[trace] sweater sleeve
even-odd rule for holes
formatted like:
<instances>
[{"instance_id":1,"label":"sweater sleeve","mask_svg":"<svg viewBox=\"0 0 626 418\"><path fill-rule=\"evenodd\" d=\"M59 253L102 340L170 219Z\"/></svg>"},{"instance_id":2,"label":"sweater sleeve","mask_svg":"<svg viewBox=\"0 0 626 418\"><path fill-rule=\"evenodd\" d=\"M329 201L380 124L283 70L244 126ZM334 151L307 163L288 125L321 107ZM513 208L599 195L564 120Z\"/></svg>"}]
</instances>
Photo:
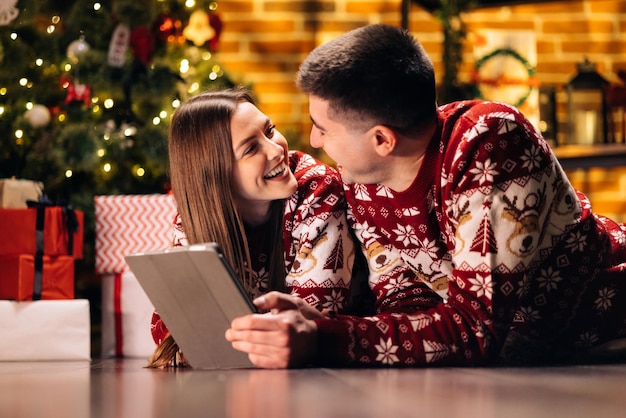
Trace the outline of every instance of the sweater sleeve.
<instances>
[{"instance_id":1,"label":"sweater sleeve","mask_svg":"<svg viewBox=\"0 0 626 418\"><path fill-rule=\"evenodd\" d=\"M288 268L286 282L288 290L311 305L337 312L345 310L348 301L351 277L355 255L355 245L348 228L345 214L346 206L343 188L339 175L334 169L317 161L305 154L297 153L294 157L299 157L295 172L298 182L298 192L287 202L284 234L286 263Z\"/></svg>"}]
</instances>

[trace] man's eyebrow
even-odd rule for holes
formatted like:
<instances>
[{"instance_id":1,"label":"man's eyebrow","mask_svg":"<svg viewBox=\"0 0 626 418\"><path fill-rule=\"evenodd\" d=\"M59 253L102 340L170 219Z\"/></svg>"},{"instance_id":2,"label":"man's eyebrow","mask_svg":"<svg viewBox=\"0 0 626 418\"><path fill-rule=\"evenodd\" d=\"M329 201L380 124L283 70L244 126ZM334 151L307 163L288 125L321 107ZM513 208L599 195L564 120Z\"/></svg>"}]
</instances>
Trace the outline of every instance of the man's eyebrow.
<instances>
[{"instance_id":1,"label":"man's eyebrow","mask_svg":"<svg viewBox=\"0 0 626 418\"><path fill-rule=\"evenodd\" d=\"M318 129L323 131L325 129L317 123L313 118L314 117L310 116L309 117L314 126L318 128Z\"/></svg>"}]
</instances>

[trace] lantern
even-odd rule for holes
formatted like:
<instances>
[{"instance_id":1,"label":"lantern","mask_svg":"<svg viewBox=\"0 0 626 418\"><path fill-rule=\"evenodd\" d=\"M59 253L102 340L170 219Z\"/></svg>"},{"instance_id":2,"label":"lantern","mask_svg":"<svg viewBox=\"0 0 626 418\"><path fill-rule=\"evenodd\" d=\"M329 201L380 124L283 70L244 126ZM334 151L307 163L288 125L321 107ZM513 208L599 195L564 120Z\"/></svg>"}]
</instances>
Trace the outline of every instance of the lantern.
<instances>
[{"instance_id":1,"label":"lantern","mask_svg":"<svg viewBox=\"0 0 626 418\"><path fill-rule=\"evenodd\" d=\"M586 60L577 64L578 73L569 81L567 85L569 121L569 138L567 144L588 145L608 142L608 123L605 90L610 83L596 72L596 65Z\"/></svg>"}]
</instances>

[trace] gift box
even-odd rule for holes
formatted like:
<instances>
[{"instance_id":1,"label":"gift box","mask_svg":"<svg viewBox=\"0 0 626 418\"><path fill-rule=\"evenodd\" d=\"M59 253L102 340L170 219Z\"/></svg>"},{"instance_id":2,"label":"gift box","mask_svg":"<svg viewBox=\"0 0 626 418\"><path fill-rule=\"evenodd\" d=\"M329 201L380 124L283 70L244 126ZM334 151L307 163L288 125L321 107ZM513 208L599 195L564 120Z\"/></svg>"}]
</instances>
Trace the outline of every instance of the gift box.
<instances>
[{"instance_id":1,"label":"gift box","mask_svg":"<svg viewBox=\"0 0 626 418\"><path fill-rule=\"evenodd\" d=\"M10 179L0 179L0 208L27 208L27 201L37 201L43 192L43 183L29 180L12 178Z\"/></svg>"},{"instance_id":2,"label":"gift box","mask_svg":"<svg viewBox=\"0 0 626 418\"><path fill-rule=\"evenodd\" d=\"M136 357L149 358L156 347L151 334L151 320L154 308L131 270L116 274L102 276L102 335L101 348L103 357Z\"/></svg>"},{"instance_id":3,"label":"gift box","mask_svg":"<svg viewBox=\"0 0 626 418\"><path fill-rule=\"evenodd\" d=\"M27 254L0 256L0 299L5 299L21 301L45 299L73 299L75 290L74 273L74 258L70 256L39 256Z\"/></svg>"},{"instance_id":4,"label":"gift box","mask_svg":"<svg viewBox=\"0 0 626 418\"><path fill-rule=\"evenodd\" d=\"M172 223L176 214L176 207L173 195L169 194L97 196L93 199L95 204L96 236L95 245L96 257L95 264L96 272L100 274L120 273L128 269L124 257L130 253L170 247L172 243L173 231Z\"/></svg>"},{"instance_id":5,"label":"gift box","mask_svg":"<svg viewBox=\"0 0 626 418\"><path fill-rule=\"evenodd\" d=\"M0 361L46 361L69 360L90 360L91 341L89 301L84 299L73 300L46 300L25 302L7 301L0 300Z\"/></svg>"},{"instance_id":6,"label":"gift box","mask_svg":"<svg viewBox=\"0 0 626 418\"><path fill-rule=\"evenodd\" d=\"M37 254L43 247L43 254L51 256L58 255L71 255L76 258L83 258L84 212L77 210L70 210L61 206L41 206L25 209L0 209L0 231L4 231L0 236L0 255Z\"/></svg>"}]
</instances>

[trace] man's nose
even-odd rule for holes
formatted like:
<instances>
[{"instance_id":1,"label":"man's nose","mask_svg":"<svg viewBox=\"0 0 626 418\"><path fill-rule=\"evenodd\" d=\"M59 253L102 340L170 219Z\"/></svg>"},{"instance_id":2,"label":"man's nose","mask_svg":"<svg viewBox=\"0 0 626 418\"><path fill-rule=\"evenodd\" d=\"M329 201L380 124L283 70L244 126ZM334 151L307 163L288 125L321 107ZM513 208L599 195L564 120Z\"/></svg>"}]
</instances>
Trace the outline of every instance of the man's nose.
<instances>
[{"instance_id":1,"label":"man's nose","mask_svg":"<svg viewBox=\"0 0 626 418\"><path fill-rule=\"evenodd\" d=\"M310 138L310 145L314 148L322 148L324 144L323 139L322 141L322 136L318 130L314 127L311 129Z\"/></svg>"}]
</instances>

